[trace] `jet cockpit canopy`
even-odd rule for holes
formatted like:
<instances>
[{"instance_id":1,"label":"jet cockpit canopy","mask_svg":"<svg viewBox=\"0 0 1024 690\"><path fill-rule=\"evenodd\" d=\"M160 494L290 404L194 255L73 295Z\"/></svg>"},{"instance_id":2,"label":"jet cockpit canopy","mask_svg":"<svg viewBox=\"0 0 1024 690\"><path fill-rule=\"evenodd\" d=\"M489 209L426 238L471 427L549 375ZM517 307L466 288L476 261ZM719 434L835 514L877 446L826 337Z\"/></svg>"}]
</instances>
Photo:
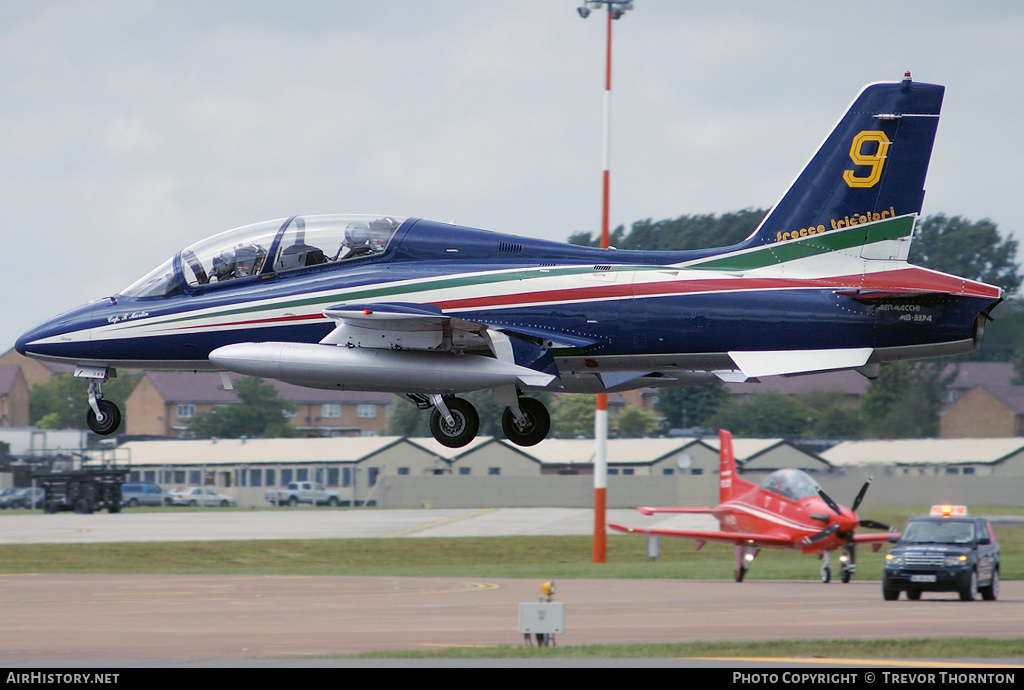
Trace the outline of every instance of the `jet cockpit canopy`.
<instances>
[{"instance_id":1,"label":"jet cockpit canopy","mask_svg":"<svg viewBox=\"0 0 1024 690\"><path fill-rule=\"evenodd\" d=\"M150 298L171 295L182 291L221 284L242 278L287 272L375 255L383 252L405 219L374 215L319 215L267 221L230 230L200 241L186 248L119 293L128 298Z\"/></svg>"}]
</instances>

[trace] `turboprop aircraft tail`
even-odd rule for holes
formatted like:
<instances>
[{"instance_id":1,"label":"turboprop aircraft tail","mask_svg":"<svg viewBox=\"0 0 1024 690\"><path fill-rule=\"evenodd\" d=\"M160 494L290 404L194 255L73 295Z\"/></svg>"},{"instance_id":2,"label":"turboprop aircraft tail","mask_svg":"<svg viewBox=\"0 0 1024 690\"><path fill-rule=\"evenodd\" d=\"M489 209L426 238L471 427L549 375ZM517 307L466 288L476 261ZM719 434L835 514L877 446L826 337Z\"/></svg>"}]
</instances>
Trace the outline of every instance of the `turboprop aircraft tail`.
<instances>
[{"instance_id":1,"label":"turboprop aircraft tail","mask_svg":"<svg viewBox=\"0 0 1024 690\"><path fill-rule=\"evenodd\" d=\"M719 471L720 493L719 503L724 503L737 494L749 491L755 485L738 478L736 470L736 465L732 442L732 433L720 428L719 435L720 445L719 454L720 466Z\"/></svg>"},{"instance_id":2,"label":"turboprop aircraft tail","mask_svg":"<svg viewBox=\"0 0 1024 690\"><path fill-rule=\"evenodd\" d=\"M921 211L924 194L924 183L935 136L944 92L944 86L913 82L908 72L902 82L872 84L865 87L788 190L742 246L746 248L805 239L804 245L840 243L843 247L818 247L818 251L865 245L864 258L906 260L914 219ZM842 238L827 239L831 232L854 228L864 230L838 233Z\"/></svg>"}]
</instances>

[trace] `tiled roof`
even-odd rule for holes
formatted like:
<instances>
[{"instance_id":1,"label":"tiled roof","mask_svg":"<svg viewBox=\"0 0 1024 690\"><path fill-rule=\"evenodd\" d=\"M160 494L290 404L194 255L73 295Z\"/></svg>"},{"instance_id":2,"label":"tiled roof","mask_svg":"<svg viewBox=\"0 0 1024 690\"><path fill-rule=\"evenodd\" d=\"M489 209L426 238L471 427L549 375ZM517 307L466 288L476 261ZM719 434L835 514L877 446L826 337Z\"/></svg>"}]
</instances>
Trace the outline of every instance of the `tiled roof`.
<instances>
[{"instance_id":1,"label":"tiled roof","mask_svg":"<svg viewBox=\"0 0 1024 690\"><path fill-rule=\"evenodd\" d=\"M841 443L821 454L831 464L838 466L883 465L928 465L982 463L993 463L1024 450L1024 438L1006 438L984 439L969 438L965 439L921 439L849 441Z\"/></svg>"},{"instance_id":2,"label":"tiled roof","mask_svg":"<svg viewBox=\"0 0 1024 690\"><path fill-rule=\"evenodd\" d=\"M145 374L166 403L226 403L237 402L238 398L234 392L223 389L221 377L218 373L208 372L149 372ZM353 404L364 403L389 404L395 397L389 393L383 393L313 389L271 380L266 381L276 387L281 398L299 404L344 403ZM233 381L241 377L234 375L229 376Z\"/></svg>"},{"instance_id":3,"label":"tiled roof","mask_svg":"<svg viewBox=\"0 0 1024 690\"><path fill-rule=\"evenodd\" d=\"M951 388L969 389L978 385L989 386L993 385L1002 386L1007 385L1017 376L1012 364L1008 362L964 362L957 365L957 376L950 385Z\"/></svg>"},{"instance_id":4,"label":"tiled roof","mask_svg":"<svg viewBox=\"0 0 1024 690\"><path fill-rule=\"evenodd\" d=\"M725 383L727 390L734 395L742 395L767 392L776 392L790 394L801 394L816 390L840 390L848 395L861 395L865 393L870 380L853 370L844 370L803 375L762 377L759 382Z\"/></svg>"}]
</instances>

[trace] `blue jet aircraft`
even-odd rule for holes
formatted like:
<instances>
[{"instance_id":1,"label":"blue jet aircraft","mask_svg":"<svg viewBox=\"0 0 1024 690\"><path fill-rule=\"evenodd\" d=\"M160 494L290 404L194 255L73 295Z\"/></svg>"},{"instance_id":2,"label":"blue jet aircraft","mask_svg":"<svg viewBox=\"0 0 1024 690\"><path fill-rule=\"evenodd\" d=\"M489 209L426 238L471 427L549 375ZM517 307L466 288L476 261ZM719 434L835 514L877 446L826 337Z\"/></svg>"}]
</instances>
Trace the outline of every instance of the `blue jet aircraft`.
<instances>
[{"instance_id":1,"label":"blue jet aircraft","mask_svg":"<svg viewBox=\"0 0 1024 690\"><path fill-rule=\"evenodd\" d=\"M783 197L747 239L732 247L672 252L630 251L581 247L417 219L386 216L298 216L240 227L185 248L120 293L57 316L20 337L15 347L23 355L76 365L76 376L90 379L88 424L99 435L116 431L121 412L102 395L102 384L121 368L236 372L317 388L394 392L431 411L431 433L450 448L468 444L479 430L476 409L457 394L488 388L503 412L503 430L514 443L531 446L546 437L551 422L545 406L524 392L594 393L702 383L715 377L730 381L849 368L873 378L885 362L964 353L979 348L988 314L1002 298L1001 288L907 264L944 92L943 86L913 82L908 73L903 81L865 86Z\"/></svg>"}]
</instances>

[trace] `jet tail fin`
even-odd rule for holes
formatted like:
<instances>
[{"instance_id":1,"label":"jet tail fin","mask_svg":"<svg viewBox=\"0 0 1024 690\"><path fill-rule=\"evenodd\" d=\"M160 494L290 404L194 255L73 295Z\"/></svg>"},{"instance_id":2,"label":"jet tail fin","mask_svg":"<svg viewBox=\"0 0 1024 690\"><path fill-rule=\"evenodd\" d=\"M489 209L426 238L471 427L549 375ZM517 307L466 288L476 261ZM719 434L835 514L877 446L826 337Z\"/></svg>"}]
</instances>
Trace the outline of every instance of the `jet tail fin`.
<instances>
[{"instance_id":1,"label":"jet tail fin","mask_svg":"<svg viewBox=\"0 0 1024 690\"><path fill-rule=\"evenodd\" d=\"M871 84L865 87L781 199L742 246L747 248L828 234L839 229L866 226L860 242L848 235L843 244L873 244L881 239L900 240L895 257L889 242L884 255L872 256L868 251L862 258L906 260L914 217L921 212L924 194L924 184L938 122L944 91L944 86L913 82L908 72L903 82ZM885 223L885 230L880 230L877 222L895 218L903 222Z\"/></svg>"}]
</instances>

